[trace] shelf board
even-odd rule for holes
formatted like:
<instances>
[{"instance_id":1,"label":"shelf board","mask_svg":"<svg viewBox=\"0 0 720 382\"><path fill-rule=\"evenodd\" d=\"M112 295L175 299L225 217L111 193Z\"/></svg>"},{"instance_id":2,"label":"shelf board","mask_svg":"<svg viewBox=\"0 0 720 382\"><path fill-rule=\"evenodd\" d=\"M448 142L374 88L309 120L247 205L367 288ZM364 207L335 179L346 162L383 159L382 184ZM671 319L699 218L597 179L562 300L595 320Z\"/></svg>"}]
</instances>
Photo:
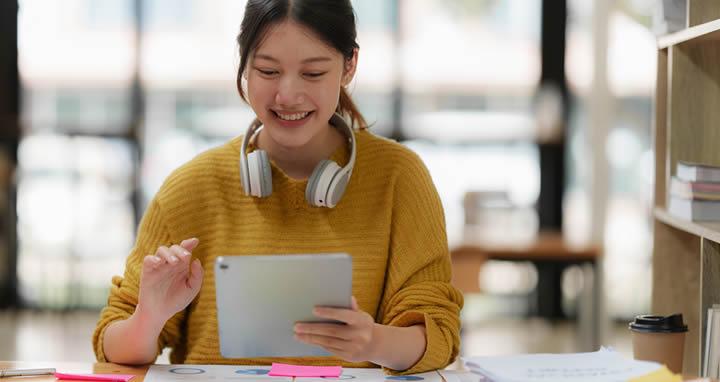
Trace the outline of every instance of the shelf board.
<instances>
[{"instance_id":1,"label":"shelf board","mask_svg":"<svg viewBox=\"0 0 720 382\"><path fill-rule=\"evenodd\" d=\"M658 49L664 49L677 44L688 42L700 42L715 41L720 42L720 19L684 29L680 31L663 36L658 38Z\"/></svg>"},{"instance_id":2,"label":"shelf board","mask_svg":"<svg viewBox=\"0 0 720 382\"><path fill-rule=\"evenodd\" d=\"M675 228L710 240L715 242L720 243L720 222L697 222L691 221L674 216L669 213L663 208L655 208L654 213L655 217L662 222Z\"/></svg>"}]
</instances>

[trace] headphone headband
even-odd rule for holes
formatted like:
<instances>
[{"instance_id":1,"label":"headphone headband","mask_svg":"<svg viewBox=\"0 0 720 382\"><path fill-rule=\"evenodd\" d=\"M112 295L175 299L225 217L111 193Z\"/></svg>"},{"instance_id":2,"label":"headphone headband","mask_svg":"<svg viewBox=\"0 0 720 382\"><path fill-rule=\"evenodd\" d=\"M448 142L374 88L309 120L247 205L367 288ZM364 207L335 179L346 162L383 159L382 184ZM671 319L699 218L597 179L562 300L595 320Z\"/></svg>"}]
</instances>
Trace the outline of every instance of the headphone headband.
<instances>
[{"instance_id":1,"label":"headphone headband","mask_svg":"<svg viewBox=\"0 0 720 382\"><path fill-rule=\"evenodd\" d=\"M339 114L335 113L328 122L339 130L346 138L346 143L350 145L350 157L347 164L341 168L334 162L329 160L324 160L319 163L308 180L308 185L306 189L306 198L311 205L334 207L342 195L352 173L356 157L356 142L353 130ZM263 128L263 123L256 117L249 126L241 144L240 153L240 167L242 186L246 194L261 197L269 196L272 191L271 172L267 154L262 150L256 150L246 155L250 142Z\"/></svg>"}]
</instances>

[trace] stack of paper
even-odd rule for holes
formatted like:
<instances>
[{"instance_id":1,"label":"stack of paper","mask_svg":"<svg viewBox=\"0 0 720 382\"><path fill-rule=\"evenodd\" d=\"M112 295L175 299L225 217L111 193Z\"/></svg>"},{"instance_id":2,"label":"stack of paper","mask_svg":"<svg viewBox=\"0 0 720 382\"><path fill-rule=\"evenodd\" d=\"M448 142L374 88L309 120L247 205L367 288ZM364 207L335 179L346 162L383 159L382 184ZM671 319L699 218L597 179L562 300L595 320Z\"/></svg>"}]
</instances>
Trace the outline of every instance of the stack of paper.
<instances>
[{"instance_id":1,"label":"stack of paper","mask_svg":"<svg viewBox=\"0 0 720 382\"><path fill-rule=\"evenodd\" d=\"M279 377L271 376L271 367L265 366L205 365L151 365L144 379L144 382L204 382L209 381L222 382L344 382L351 380L355 382L444 382L440 374L436 371L409 375L393 376L385 374L381 368L343 368L340 376L336 378L328 377L291 377L285 376ZM459 379L447 382L479 382L475 380ZM294 369L290 374L297 375Z\"/></svg>"},{"instance_id":2,"label":"stack of paper","mask_svg":"<svg viewBox=\"0 0 720 382\"><path fill-rule=\"evenodd\" d=\"M467 368L474 373L481 375L494 382L518 382L539 381L568 382L572 381L597 382L626 381L630 379L646 375L659 369L661 365L657 363L627 359L615 352L602 349L598 352L563 354L533 354L510 356L478 357L470 357L464 359Z\"/></svg>"}]
</instances>

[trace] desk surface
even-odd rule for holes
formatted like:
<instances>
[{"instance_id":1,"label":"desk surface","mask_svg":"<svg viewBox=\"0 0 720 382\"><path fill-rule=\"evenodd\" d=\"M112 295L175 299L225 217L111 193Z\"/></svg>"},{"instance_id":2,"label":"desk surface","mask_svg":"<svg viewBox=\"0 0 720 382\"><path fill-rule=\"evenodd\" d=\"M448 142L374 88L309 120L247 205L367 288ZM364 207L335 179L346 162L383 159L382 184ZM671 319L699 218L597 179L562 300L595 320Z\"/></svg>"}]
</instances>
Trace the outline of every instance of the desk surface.
<instances>
[{"instance_id":1,"label":"desk surface","mask_svg":"<svg viewBox=\"0 0 720 382\"><path fill-rule=\"evenodd\" d=\"M0 361L0 369L13 368L21 368L25 369L36 368L54 368L59 372L67 373L96 374L131 374L138 375L130 381L132 382L142 382L149 366L133 367L126 366L110 363L85 363L63 362L28 362ZM45 375L47 376L2 378L2 382L52 382L56 381L55 376Z\"/></svg>"},{"instance_id":2,"label":"desk surface","mask_svg":"<svg viewBox=\"0 0 720 382\"><path fill-rule=\"evenodd\" d=\"M0 361L0 369L11 368L56 368L57 372L72 373L119 374L131 374L138 375L130 381L133 382L143 382L144 377L148 369L148 366L136 367L132 367L108 363L86 363L64 362L30 362ZM47 376L27 377L3 378L2 382L52 382L56 381L54 376ZM694 381L694 377L685 377L684 380L689 382ZM699 379L698 382L711 381L708 379ZM714 379L713 382L719 382Z\"/></svg>"}]
</instances>

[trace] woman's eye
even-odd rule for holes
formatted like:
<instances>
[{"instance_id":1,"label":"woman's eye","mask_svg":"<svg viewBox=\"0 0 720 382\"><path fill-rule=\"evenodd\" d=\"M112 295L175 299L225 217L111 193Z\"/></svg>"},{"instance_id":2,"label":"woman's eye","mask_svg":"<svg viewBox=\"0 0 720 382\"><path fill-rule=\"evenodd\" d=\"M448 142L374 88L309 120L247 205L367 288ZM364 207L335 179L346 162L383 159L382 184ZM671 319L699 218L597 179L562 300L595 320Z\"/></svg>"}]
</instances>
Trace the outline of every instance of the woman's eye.
<instances>
[{"instance_id":1,"label":"woman's eye","mask_svg":"<svg viewBox=\"0 0 720 382\"><path fill-rule=\"evenodd\" d=\"M305 73L305 76L312 78L316 78L320 77L326 73L327 72L308 72L310 73Z\"/></svg>"},{"instance_id":2,"label":"woman's eye","mask_svg":"<svg viewBox=\"0 0 720 382\"><path fill-rule=\"evenodd\" d=\"M259 72L263 75L267 76L271 76L277 74L277 71L271 70L258 69L260 68L256 69Z\"/></svg>"}]
</instances>

